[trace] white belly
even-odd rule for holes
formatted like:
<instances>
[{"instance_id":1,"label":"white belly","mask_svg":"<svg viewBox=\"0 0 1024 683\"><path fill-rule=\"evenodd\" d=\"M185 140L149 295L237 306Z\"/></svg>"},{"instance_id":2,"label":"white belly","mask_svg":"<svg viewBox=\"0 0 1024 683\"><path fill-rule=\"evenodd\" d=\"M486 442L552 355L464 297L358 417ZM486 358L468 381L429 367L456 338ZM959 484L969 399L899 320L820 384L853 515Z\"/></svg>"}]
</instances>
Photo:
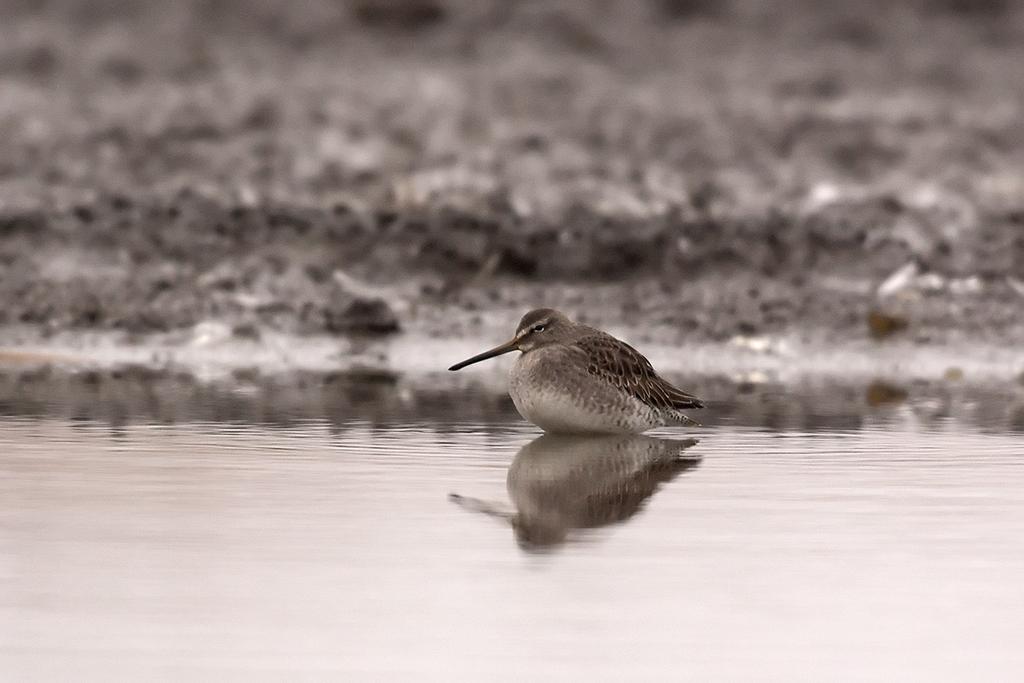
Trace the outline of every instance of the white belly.
<instances>
[{"instance_id":1,"label":"white belly","mask_svg":"<svg viewBox=\"0 0 1024 683\"><path fill-rule=\"evenodd\" d=\"M573 375L573 370L541 350L520 356L510 374L509 393L518 411L524 418L548 432L563 433L639 433L664 423L656 413L636 399L621 393L587 374Z\"/></svg>"},{"instance_id":2,"label":"white belly","mask_svg":"<svg viewBox=\"0 0 1024 683\"><path fill-rule=\"evenodd\" d=\"M524 418L548 432L563 433L617 433L626 431L605 416L582 409L572 398L566 395L552 392L525 391L509 392L518 411Z\"/></svg>"}]
</instances>

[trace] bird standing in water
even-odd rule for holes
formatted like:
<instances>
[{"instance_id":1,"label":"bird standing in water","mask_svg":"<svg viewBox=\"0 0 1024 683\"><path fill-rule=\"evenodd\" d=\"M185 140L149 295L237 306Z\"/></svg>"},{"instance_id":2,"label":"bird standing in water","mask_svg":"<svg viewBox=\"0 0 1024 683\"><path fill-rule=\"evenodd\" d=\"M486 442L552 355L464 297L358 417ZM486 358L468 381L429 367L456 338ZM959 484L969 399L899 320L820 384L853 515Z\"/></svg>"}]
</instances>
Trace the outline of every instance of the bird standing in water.
<instances>
[{"instance_id":1,"label":"bird standing in water","mask_svg":"<svg viewBox=\"0 0 1024 683\"><path fill-rule=\"evenodd\" d=\"M676 388L658 375L649 361L633 347L598 329L572 321L557 310L542 308L524 314L511 341L451 366L448 370L455 371L474 363L517 350L522 352L510 372L509 393L520 415L549 433L639 433L654 427L695 422L684 414L683 410L704 408L701 400Z\"/></svg>"}]
</instances>

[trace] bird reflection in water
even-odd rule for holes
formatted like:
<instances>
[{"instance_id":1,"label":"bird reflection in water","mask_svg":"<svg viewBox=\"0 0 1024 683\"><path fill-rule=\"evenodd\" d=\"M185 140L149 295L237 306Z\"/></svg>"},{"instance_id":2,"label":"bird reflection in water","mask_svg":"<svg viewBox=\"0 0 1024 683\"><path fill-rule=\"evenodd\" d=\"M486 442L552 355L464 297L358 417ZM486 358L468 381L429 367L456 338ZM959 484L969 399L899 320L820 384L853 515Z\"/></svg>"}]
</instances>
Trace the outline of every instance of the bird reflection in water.
<instances>
[{"instance_id":1,"label":"bird reflection in water","mask_svg":"<svg viewBox=\"0 0 1024 683\"><path fill-rule=\"evenodd\" d=\"M507 486L513 508L451 493L451 500L468 509L506 520L510 523L521 547L530 550L546 550L565 543L575 530L590 529L628 520L637 513L660 486L682 472L698 466L701 456L691 457L685 451L698 443L695 439L671 440L639 435L578 436L545 434L521 448L510 465L507 477Z\"/></svg>"}]
</instances>

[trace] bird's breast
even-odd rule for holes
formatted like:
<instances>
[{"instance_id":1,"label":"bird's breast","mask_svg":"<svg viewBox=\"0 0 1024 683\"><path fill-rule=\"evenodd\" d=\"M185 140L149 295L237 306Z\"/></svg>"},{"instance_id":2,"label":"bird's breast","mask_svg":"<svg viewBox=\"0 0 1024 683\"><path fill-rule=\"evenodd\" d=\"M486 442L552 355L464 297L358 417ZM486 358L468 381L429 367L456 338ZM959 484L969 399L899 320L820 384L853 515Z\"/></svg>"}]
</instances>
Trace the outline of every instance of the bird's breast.
<instances>
[{"instance_id":1,"label":"bird's breast","mask_svg":"<svg viewBox=\"0 0 1024 683\"><path fill-rule=\"evenodd\" d=\"M647 406L588 373L585 366L570 350L556 347L538 349L522 354L512 367L509 380L509 393L519 413L527 420L549 432L564 433L633 433L643 431L659 423L658 419Z\"/></svg>"}]
</instances>

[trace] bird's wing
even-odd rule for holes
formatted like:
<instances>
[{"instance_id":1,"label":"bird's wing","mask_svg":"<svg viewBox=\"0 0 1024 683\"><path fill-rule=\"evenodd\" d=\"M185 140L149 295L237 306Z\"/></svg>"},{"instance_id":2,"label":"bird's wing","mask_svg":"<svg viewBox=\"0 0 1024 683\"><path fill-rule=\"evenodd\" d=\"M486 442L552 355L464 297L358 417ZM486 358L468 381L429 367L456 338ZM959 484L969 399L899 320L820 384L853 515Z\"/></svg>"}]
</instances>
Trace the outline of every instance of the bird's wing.
<instances>
[{"instance_id":1,"label":"bird's wing","mask_svg":"<svg viewBox=\"0 0 1024 683\"><path fill-rule=\"evenodd\" d=\"M678 410L704 408L701 400L673 386L657 374L649 361L633 347L609 335L597 334L578 339L570 346L586 355L588 372L610 383L629 394L650 405L662 408Z\"/></svg>"}]
</instances>

